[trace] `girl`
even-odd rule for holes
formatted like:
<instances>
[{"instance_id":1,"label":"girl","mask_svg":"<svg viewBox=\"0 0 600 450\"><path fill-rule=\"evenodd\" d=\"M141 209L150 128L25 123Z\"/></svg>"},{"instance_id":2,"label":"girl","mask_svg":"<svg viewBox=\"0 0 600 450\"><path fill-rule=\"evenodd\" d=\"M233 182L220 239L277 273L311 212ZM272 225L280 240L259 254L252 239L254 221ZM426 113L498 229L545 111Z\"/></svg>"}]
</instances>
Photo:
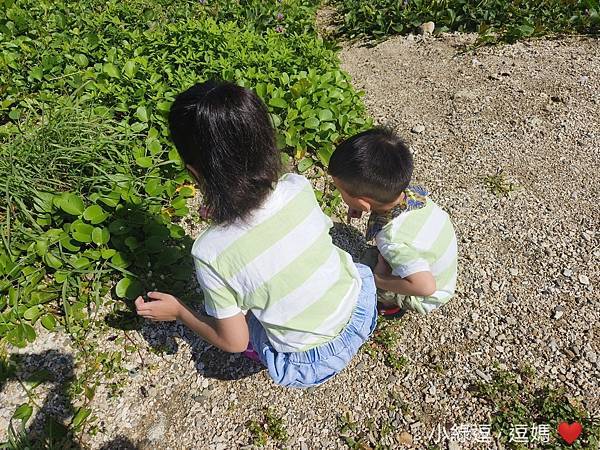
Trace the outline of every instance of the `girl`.
<instances>
[{"instance_id":1,"label":"girl","mask_svg":"<svg viewBox=\"0 0 600 450\"><path fill-rule=\"evenodd\" d=\"M207 341L227 352L239 352L253 348L275 382L284 386L307 387L319 385L343 369L373 331L376 321L376 294L372 272L366 266L354 265L350 256L333 245L329 232L332 222L320 210L310 184L304 177L293 174L280 175L281 161L269 115L265 105L252 91L227 82L208 81L194 86L178 96L170 111L169 122L172 138L182 159L202 190L212 225L196 239L192 251L198 280L203 290L207 316L198 315L170 294L156 292L148 292L149 302L140 297L135 302L140 316L159 321L180 320Z\"/></svg>"}]
</instances>

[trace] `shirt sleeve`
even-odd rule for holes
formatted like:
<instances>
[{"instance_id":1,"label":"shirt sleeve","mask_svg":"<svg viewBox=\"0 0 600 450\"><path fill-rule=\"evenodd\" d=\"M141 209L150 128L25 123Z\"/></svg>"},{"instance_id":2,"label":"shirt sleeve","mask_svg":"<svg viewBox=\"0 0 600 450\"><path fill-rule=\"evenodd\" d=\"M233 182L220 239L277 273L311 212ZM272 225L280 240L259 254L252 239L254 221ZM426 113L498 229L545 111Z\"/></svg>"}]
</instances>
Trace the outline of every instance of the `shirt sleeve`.
<instances>
[{"instance_id":1,"label":"shirt sleeve","mask_svg":"<svg viewBox=\"0 0 600 450\"><path fill-rule=\"evenodd\" d=\"M218 319L225 319L237 315L242 311L238 304L236 293L210 266L198 259L194 259L197 279L204 293L204 306L207 314Z\"/></svg>"},{"instance_id":2,"label":"shirt sleeve","mask_svg":"<svg viewBox=\"0 0 600 450\"><path fill-rule=\"evenodd\" d=\"M398 243L384 245L379 249L384 258L392 268L392 275L404 278L418 272L431 271L429 263L414 249L405 244Z\"/></svg>"}]
</instances>

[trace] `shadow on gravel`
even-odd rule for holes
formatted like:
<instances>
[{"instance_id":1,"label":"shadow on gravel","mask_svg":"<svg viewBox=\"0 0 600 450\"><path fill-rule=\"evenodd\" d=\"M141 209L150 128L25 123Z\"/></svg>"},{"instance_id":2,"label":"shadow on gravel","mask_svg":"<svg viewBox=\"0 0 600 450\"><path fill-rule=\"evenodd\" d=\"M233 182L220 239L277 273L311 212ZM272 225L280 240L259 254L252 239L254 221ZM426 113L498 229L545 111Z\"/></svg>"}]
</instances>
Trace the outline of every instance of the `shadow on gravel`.
<instances>
[{"instance_id":1,"label":"shadow on gravel","mask_svg":"<svg viewBox=\"0 0 600 450\"><path fill-rule=\"evenodd\" d=\"M248 359L240 354L234 354L225 352L200 340L187 330L182 337L188 342L192 350L192 356L197 371L207 378L211 378L221 380L236 380L249 377L265 369L263 365Z\"/></svg>"},{"instance_id":2,"label":"shadow on gravel","mask_svg":"<svg viewBox=\"0 0 600 450\"><path fill-rule=\"evenodd\" d=\"M330 231L333 243L338 247L350 254L355 262L358 262L360 258L368 246L364 236L358 229L340 222L334 222L333 226Z\"/></svg>"},{"instance_id":3,"label":"shadow on gravel","mask_svg":"<svg viewBox=\"0 0 600 450\"><path fill-rule=\"evenodd\" d=\"M138 450L139 447L135 445L127 438L123 436L119 436L111 441L106 443L99 448L99 450Z\"/></svg>"},{"instance_id":4,"label":"shadow on gravel","mask_svg":"<svg viewBox=\"0 0 600 450\"><path fill-rule=\"evenodd\" d=\"M30 422L30 418L36 408L31 408L25 404L20 406L11 422L9 433L11 435L8 442L0 444L0 448L13 449L45 449L78 450L83 448L76 435L81 430L83 422L76 427L73 419L77 412L72 403L71 392L71 385L75 380L73 356L54 350L49 350L42 353L22 354L11 354L5 359L0 359L0 393L8 382L15 381L28 391L28 396L38 402L42 396L43 403L37 403L38 409ZM137 449L125 438L120 437L104 445L103 449ZM48 392L43 396L36 394L36 389L43 385L50 385ZM127 442L129 446L122 445Z\"/></svg>"}]
</instances>

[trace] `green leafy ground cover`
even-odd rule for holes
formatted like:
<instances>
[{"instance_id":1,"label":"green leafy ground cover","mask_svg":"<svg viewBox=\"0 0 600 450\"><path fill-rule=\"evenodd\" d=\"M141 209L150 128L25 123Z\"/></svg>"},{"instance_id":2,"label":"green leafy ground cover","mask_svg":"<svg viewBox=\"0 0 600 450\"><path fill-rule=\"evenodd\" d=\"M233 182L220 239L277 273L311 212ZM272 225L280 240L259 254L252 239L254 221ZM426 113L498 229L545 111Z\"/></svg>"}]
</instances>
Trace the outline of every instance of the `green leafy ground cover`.
<instances>
[{"instance_id":1,"label":"green leafy ground cover","mask_svg":"<svg viewBox=\"0 0 600 450\"><path fill-rule=\"evenodd\" d=\"M251 87L269 104L282 148L300 163L300 171L327 161L335 141L367 125L357 93L352 90L346 75L339 71L334 50L312 32L314 2L220 2L215 6L194 2L180 3L163 1L107 2L85 1L67 5L23 0L4 2L5 12L0 18L0 90L3 94L0 115L3 160L0 166L3 192L2 224L0 333L6 341L21 347L35 339L34 323L39 320L50 330L59 322L75 333L85 323L85 310L92 298L100 299L114 273L122 274L115 294L130 299L159 278L146 275L153 272L182 281L189 278L189 270L168 271L187 254L183 229L175 222L189 213L185 200L195 193L167 136L166 114L176 93L196 82L219 77ZM158 267L153 254L162 253Z\"/></svg>"},{"instance_id":2,"label":"green leafy ground cover","mask_svg":"<svg viewBox=\"0 0 600 450\"><path fill-rule=\"evenodd\" d=\"M340 21L340 33L347 38L365 38L377 41L395 34L405 34L417 31L420 24L430 21L435 22L437 32L449 31L476 32L480 34L480 43L500 42L513 42L519 39L560 34L597 34L600 29L600 8L597 0L421 0L378 0L367 2L359 0L334 0L333 3L343 17Z\"/></svg>"},{"instance_id":3,"label":"green leafy ground cover","mask_svg":"<svg viewBox=\"0 0 600 450\"><path fill-rule=\"evenodd\" d=\"M166 116L177 93L197 82L213 78L229 80L254 89L269 106L282 154L302 171L326 163L336 141L369 125L358 93L352 89L347 75L340 71L334 46L318 37L314 29L315 0L257 1L183 1L154 0L65 2L21 0L0 0L0 222L2 226L0 252L0 352L9 344L22 348L35 341L40 326L49 330L66 329L79 350L77 365L84 365L85 380L75 380L73 394L93 397L95 378L93 367L106 371L119 355L108 355L100 362L86 337L95 330L108 326L125 330L138 326L130 300L147 289L167 290L186 298L192 268L189 256L190 239L180 225L182 217L192 215L185 203L196 192L168 137ZM14 418L29 419L30 407L23 404ZM321 195L323 201L335 201L331 194Z\"/></svg>"}]
</instances>

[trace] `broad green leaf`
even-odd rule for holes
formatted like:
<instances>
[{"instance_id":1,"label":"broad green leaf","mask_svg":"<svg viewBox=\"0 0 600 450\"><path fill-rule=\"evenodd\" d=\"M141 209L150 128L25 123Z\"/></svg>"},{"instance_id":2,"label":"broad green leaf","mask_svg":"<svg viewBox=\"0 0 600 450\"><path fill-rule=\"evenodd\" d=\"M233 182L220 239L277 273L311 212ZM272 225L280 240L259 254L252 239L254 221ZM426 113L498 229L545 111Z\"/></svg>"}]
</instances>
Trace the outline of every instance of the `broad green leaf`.
<instances>
[{"instance_id":1,"label":"broad green leaf","mask_svg":"<svg viewBox=\"0 0 600 450\"><path fill-rule=\"evenodd\" d=\"M51 314L47 314L42 317L40 321L43 327L49 330L49 331L53 331L56 327L56 321L55 317Z\"/></svg>"},{"instance_id":2,"label":"broad green leaf","mask_svg":"<svg viewBox=\"0 0 600 450\"><path fill-rule=\"evenodd\" d=\"M81 222L76 224L71 227L70 232L72 237L76 240L83 243L88 243L92 242L92 233L94 229L92 225Z\"/></svg>"},{"instance_id":3,"label":"broad green leaf","mask_svg":"<svg viewBox=\"0 0 600 450\"><path fill-rule=\"evenodd\" d=\"M41 81L43 77L43 68L38 66L37 66L30 71L29 74L30 77L36 80Z\"/></svg>"},{"instance_id":4,"label":"broad green leaf","mask_svg":"<svg viewBox=\"0 0 600 450\"><path fill-rule=\"evenodd\" d=\"M156 107L157 107L158 110L164 113L168 113L169 112L171 108L172 102L158 102Z\"/></svg>"},{"instance_id":5,"label":"broad green leaf","mask_svg":"<svg viewBox=\"0 0 600 450\"><path fill-rule=\"evenodd\" d=\"M54 269L59 269L62 265L62 261L52 253L48 251L43 257L45 264L50 267Z\"/></svg>"},{"instance_id":6,"label":"broad green leaf","mask_svg":"<svg viewBox=\"0 0 600 450\"><path fill-rule=\"evenodd\" d=\"M151 157L139 157L135 159L137 165L143 168L148 168L152 166L153 165L153 161Z\"/></svg>"},{"instance_id":7,"label":"broad green leaf","mask_svg":"<svg viewBox=\"0 0 600 450\"><path fill-rule=\"evenodd\" d=\"M103 66L103 72L107 74L110 77L115 78L119 78L120 74L117 68L114 64L110 63L105 63Z\"/></svg>"},{"instance_id":8,"label":"broad green leaf","mask_svg":"<svg viewBox=\"0 0 600 450\"><path fill-rule=\"evenodd\" d=\"M147 128L147 124L142 122L136 122L131 125L131 131L133 131L135 133L139 133L145 129Z\"/></svg>"},{"instance_id":9,"label":"broad green leaf","mask_svg":"<svg viewBox=\"0 0 600 450\"><path fill-rule=\"evenodd\" d=\"M19 419L23 421L25 423L28 421L31 416L33 412L33 407L28 404L21 404L15 411L12 416L13 419Z\"/></svg>"},{"instance_id":10,"label":"broad green leaf","mask_svg":"<svg viewBox=\"0 0 600 450\"><path fill-rule=\"evenodd\" d=\"M311 167L313 166L313 160L309 158L305 158L301 160L298 165L298 171L301 173L305 172L307 170Z\"/></svg>"},{"instance_id":11,"label":"broad green leaf","mask_svg":"<svg viewBox=\"0 0 600 450\"><path fill-rule=\"evenodd\" d=\"M30 342L34 342L36 337L36 333L34 328L30 325L25 323L21 323L19 326L23 328L23 334L26 340Z\"/></svg>"},{"instance_id":12,"label":"broad green leaf","mask_svg":"<svg viewBox=\"0 0 600 450\"><path fill-rule=\"evenodd\" d=\"M117 219L109 224L109 231L113 234L118 235L122 235L127 233L131 230L130 229L128 225L125 221L121 219Z\"/></svg>"},{"instance_id":13,"label":"broad green leaf","mask_svg":"<svg viewBox=\"0 0 600 450\"><path fill-rule=\"evenodd\" d=\"M111 257L111 262L115 267L119 268L124 269L131 265L131 262L127 256L121 252L117 252L114 256Z\"/></svg>"},{"instance_id":14,"label":"broad green leaf","mask_svg":"<svg viewBox=\"0 0 600 450\"><path fill-rule=\"evenodd\" d=\"M119 204L120 196L116 196L118 197L102 197L98 199L100 201L106 205L110 207L115 207Z\"/></svg>"},{"instance_id":15,"label":"broad green leaf","mask_svg":"<svg viewBox=\"0 0 600 450\"><path fill-rule=\"evenodd\" d=\"M74 60L78 66L82 67L83 68L87 67L89 64L88 58L83 54L77 54L76 56L75 54Z\"/></svg>"},{"instance_id":16,"label":"broad green leaf","mask_svg":"<svg viewBox=\"0 0 600 450\"><path fill-rule=\"evenodd\" d=\"M16 121L20 119L21 113L19 109L17 108L13 108L9 113L9 118Z\"/></svg>"},{"instance_id":17,"label":"broad green leaf","mask_svg":"<svg viewBox=\"0 0 600 450\"><path fill-rule=\"evenodd\" d=\"M20 296L20 292L19 289L14 288L14 286L10 286L9 289L8 295L9 299L9 304L13 307L17 305L17 302Z\"/></svg>"},{"instance_id":18,"label":"broad green leaf","mask_svg":"<svg viewBox=\"0 0 600 450\"><path fill-rule=\"evenodd\" d=\"M185 207L187 202L185 198L181 196L177 196L171 203L171 206L175 209L179 209Z\"/></svg>"},{"instance_id":19,"label":"broad green leaf","mask_svg":"<svg viewBox=\"0 0 600 450\"><path fill-rule=\"evenodd\" d=\"M83 214L84 219L95 225L101 223L108 218L109 214L105 212L101 206L94 204L86 208Z\"/></svg>"},{"instance_id":20,"label":"broad green leaf","mask_svg":"<svg viewBox=\"0 0 600 450\"><path fill-rule=\"evenodd\" d=\"M278 97L274 97L269 100L269 105L275 107L282 108L286 108L288 107L288 103L282 98Z\"/></svg>"},{"instance_id":21,"label":"broad green leaf","mask_svg":"<svg viewBox=\"0 0 600 450\"><path fill-rule=\"evenodd\" d=\"M133 78L135 75L137 71L137 65L135 61L131 60L130 60L125 63L125 64L123 68L124 72L128 78Z\"/></svg>"},{"instance_id":22,"label":"broad green leaf","mask_svg":"<svg viewBox=\"0 0 600 450\"><path fill-rule=\"evenodd\" d=\"M335 124L331 122L322 122L320 125L320 129L322 132L329 131L335 131L336 129Z\"/></svg>"},{"instance_id":23,"label":"broad green leaf","mask_svg":"<svg viewBox=\"0 0 600 450\"><path fill-rule=\"evenodd\" d=\"M34 208L40 212L52 213L53 209L53 202L54 194L46 192L38 192L34 198Z\"/></svg>"},{"instance_id":24,"label":"broad green leaf","mask_svg":"<svg viewBox=\"0 0 600 450\"><path fill-rule=\"evenodd\" d=\"M108 243L110 239L110 234L108 228L104 227L103 228L97 227L93 229L91 237L93 242L98 245L103 245Z\"/></svg>"},{"instance_id":25,"label":"broad green leaf","mask_svg":"<svg viewBox=\"0 0 600 450\"><path fill-rule=\"evenodd\" d=\"M47 303L54 299L58 297L58 293L54 292L35 291L31 293L30 298L30 303L36 304L40 304Z\"/></svg>"},{"instance_id":26,"label":"broad green leaf","mask_svg":"<svg viewBox=\"0 0 600 450\"><path fill-rule=\"evenodd\" d=\"M59 270L54 274L55 278L55 279L58 283L62 283L68 279L70 272L68 272L63 270Z\"/></svg>"},{"instance_id":27,"label":"broad green leaf","mask_svg":"<svg viewBox=\"0 0 600 450\"><path fill-rule=\"evenodd\" d=\"M333 119L333 114L331 110L327 109L321 109L318 114L319 120L324 121L328 121Z\"/></svg>"},{"instance_id":28,"label":"broad green leaf","mask_svg":"<svg viewBox=\"0 0 600 450\"><path fill-rule=\"evenodd\" d=\"M58 205L63 211L71 215L78 216L83 213L85 208L84 203L80 196L72 193L66 193L61 195L58 199L59 204Z\"/></svg>"},{"instance_id":29,"label":"broad green leaf","mask_svg":"<svg viewBox=\"0 0 600 450\"><path fill-rule=\"evenodd\" d=\"M71 265L76 269L81 270L86 268L90 266L91 263L89 259L84 257L80 257L74 259L70 261Z\"/></svg>"},{"instance_id":30,"label":"broad green leaf","mask_svg":"<svg viewBox=\"0 0 600 450\"><path fill-rule=\"evenodd\" d=\"M118 296L122 298L133 299L142 294L142 286L140 282L136 279L125 277L118 282L115 288L115 292Z\"/></svg>"},{"instance_id":31,"label":"broad green leaf","mask_svg":"<svg viewBox=\"0 0 600 450\"><path fill-rule=\"evenodd\" d=\"M173 224L169 227L170 235L171 237L175 239L179 239L185 236L186 235L185 231L181 226L174 224Z\"/></svg>"},{"instance_id":32,"label":"broad green leaf","mask_svg":"<svg viewBox=\"0 0 600 450\"><path fill-rule=\"evenodd\" d=\"M45 239L38 239L35 244L35 249L38 256L42 257L47 253L48 249L48 241Z\"/></svg>"},{"instance_id":33,"label":"broad green leaf","mask_svg":"<svg viewBox=\"0 0 600 450\"><path fill-rule=\"evenodd\" d=\"M29 308L24 312L23 317L27 320L33 322L41 315L42 311L42 307L38 305L36 305Z\"/></svg>"},{"instance_id":34,"label":"broad green leaf","mask_svg":"<svg viewBox=\"0 0 600 450\"><path fill-rule=\"evenodd\" d=\"M195 194L195 188L192 186L182 186L179 190L179 195L186 198L193 197Z\"/></svg>"},{"instance_id":35,"label":"broad green leaf","mask_svg":"<svg viewBox=\"0 0 600 450\"><path fill-rule=\"evenodd\" d=\"M154 139L152 140L151 140L147 143L147 147L151 154L155 155L161 152L162 148L161 144L158 140Z\"/></svg>"},{"instance_id":36,"label":"broad green leaf","mask_svg":"<svg viewBox=\"0 0 600 450\"><path fill-rule=\"evenodd\" d=\"M319 119L318 119L315 117L309 117L305 122L305 127L311 129L317 129L319 126Z\"/></svg>"},{"instance_id":37,"label":"broad green leaf","mask_svg":"<svg viewBox=\"0 0 600 450\"><path fill-rule=\"evenodd\" d=\"M163 188L163 187L159 178L151 178L146 181L145 188L146 193L151 196L157 196L162 192Z\"/></svg>"},{"instance_id":38,"label":"broad green leaf","mask_svg":"<svg viewBox=\"0 0 600 450\"><path fill-rule=\"evenodd\" d=\"M136 111L135 116L137 118L142 122L148 122L148 116L147 109L143 106L139 106Z\"/></svg>"},{"instance_id":39,"label":"broad green leaf","mask_svg":"<svg viewBox=\"0 0 600 450\"><path fill-rule=\"evenodd\" d=\"M77 428L84 423L84 422L90 415L92 411L91 410L91 409L85 408L83 407L79 408L72 421L72 427Z\"/></svg>"},{"instance_id":40,"label":"broad green leaf","mask_svg":"<svg viewBox=\"0 0 600 450\"><path fill-rule=\"evenodd\" d=\"M186 205L185 207L179 208L174 211L174 215L178 217L184 217L188 215L189 213L189 209Z\"/></svg>"},{"instance_id":41,"label":"broad green leaf","mask_svg":"<svg viewBox=\"0 0 600 450\"><path fill-rule=\"evenodd\" d=\"M114 249L102 249L101 252L101 257L104 259L109 259L113 257L116 253L117 251Z\"/></svg>"},{"instance_id":42,"label":"broad green leaf","mask_svg":"<svg viewBox=\"0 0 600 450\"><path fill-rule=\"evenodd\" d=\"M124 241L125 244L132 252L140 246L140 244L136 237L132 236L128 236Z\"/></svg>"}]
</instances>

